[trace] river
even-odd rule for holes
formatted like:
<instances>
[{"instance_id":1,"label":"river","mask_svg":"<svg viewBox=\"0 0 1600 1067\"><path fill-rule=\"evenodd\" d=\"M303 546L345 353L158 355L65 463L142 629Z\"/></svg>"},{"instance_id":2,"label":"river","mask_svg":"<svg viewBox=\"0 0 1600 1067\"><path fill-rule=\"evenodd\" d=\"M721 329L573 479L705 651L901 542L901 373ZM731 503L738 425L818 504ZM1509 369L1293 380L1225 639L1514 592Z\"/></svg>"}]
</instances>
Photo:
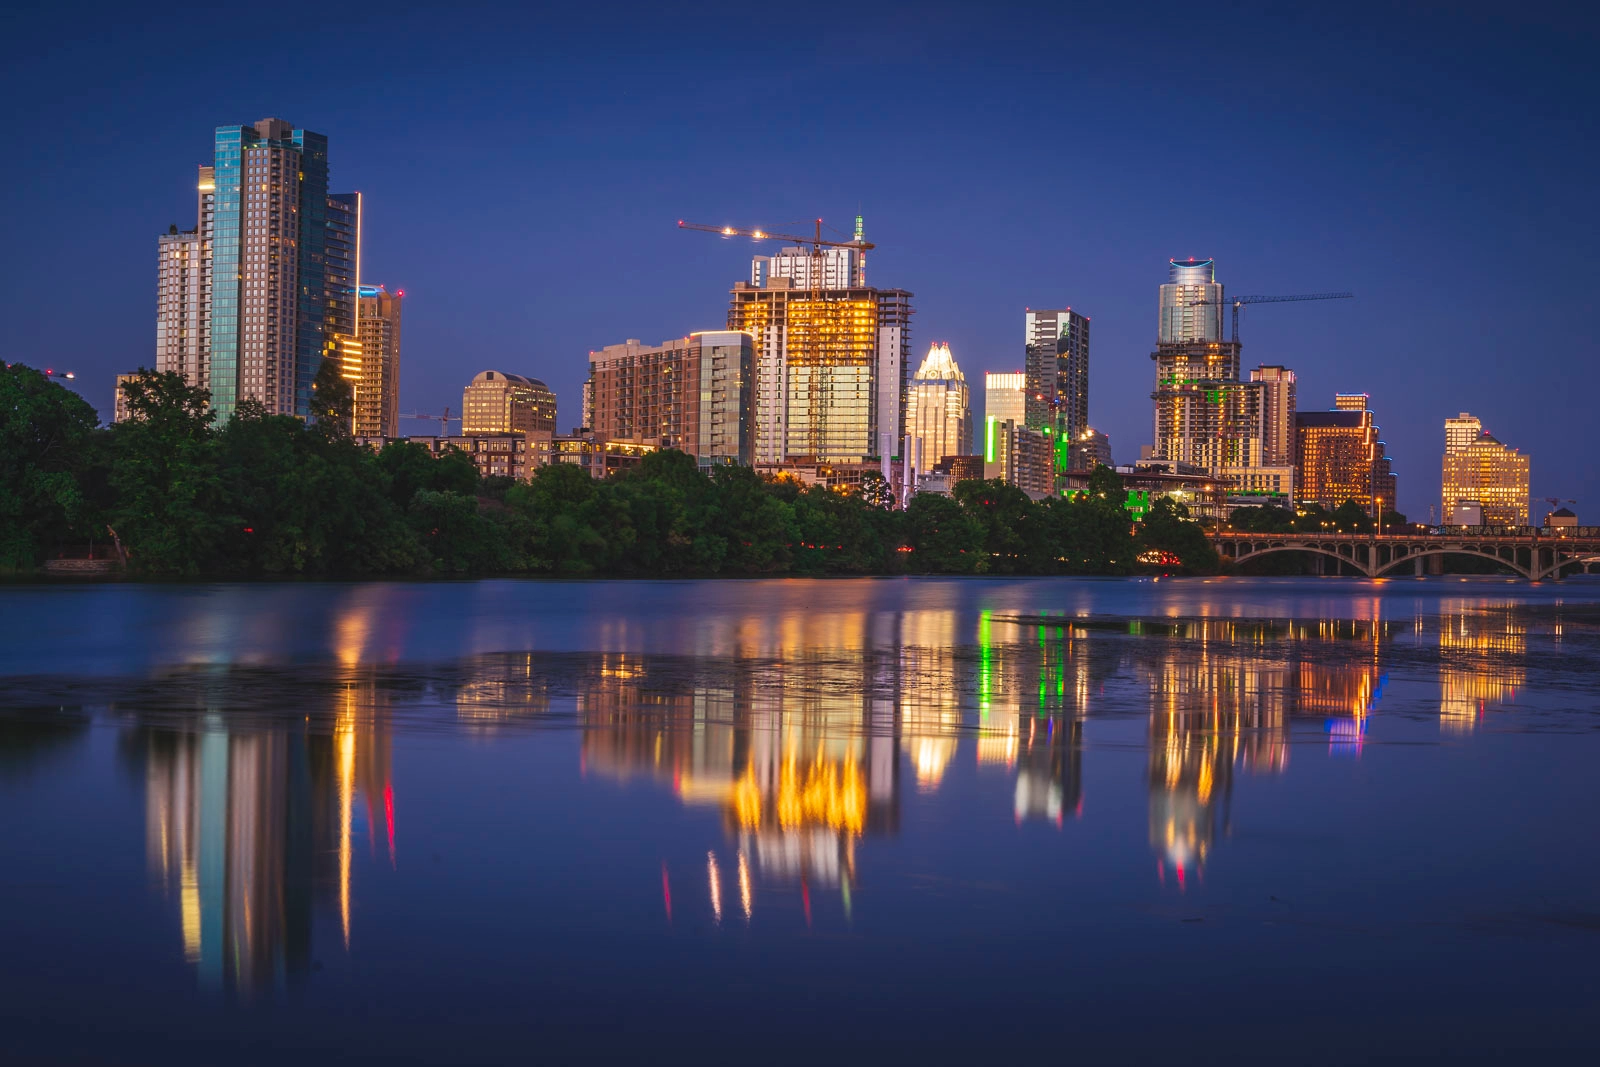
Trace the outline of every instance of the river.
<instances>
[{"instance_id":1,"label":"river","mask_svg":"<svg viewBox=\"0 0 1600 1067\"><path fill-rule=\"evenodd\" d=\"M1600 582L1228 578L1212 580L856 580L0 586L0 1060L11 1062L928 1062L1533 1062L1594 1057L1600 881L1594 802L1600 735Z\"/></svg>"}]
</instances>

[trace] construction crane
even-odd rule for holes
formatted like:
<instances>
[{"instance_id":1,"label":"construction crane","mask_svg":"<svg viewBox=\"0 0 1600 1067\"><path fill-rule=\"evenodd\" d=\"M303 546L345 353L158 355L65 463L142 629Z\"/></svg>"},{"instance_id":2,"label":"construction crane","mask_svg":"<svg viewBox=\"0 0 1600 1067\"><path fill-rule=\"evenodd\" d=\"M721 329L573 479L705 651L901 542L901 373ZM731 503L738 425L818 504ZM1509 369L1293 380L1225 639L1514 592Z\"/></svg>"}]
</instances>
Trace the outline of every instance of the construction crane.
<instances>
[{"instance_id":1,"label":"construction crane","mask_svg":"<svg viewBox=\"0 0 1600 1067\"><path fill-rule=\"evenodd\" d=\"M1248 304L1352 299L1355 295L1350 292L1328 292L1321 293L1290 295L1252 295L1240 296L1217 301L1197 301L1188 306L1210 306L1232 305L1232 328L1231 341L1235 343L1239 342L1239 316L1241 307Z\"/></svg>"},{"instance_id":2,"label":"construction crane","mask_svg":"<svg viewBox=\"0 0 1600 1067\"><path fill-rule=\"evenodd\" d=\"M855 235L848 241L825 239L822 235L823 219L815 219L815 234L809 237L761 230L699 224L678 220L679 229L703 231L726 237L749 237L756 241L777 240L810 247L809 292L811 324L804 332L801 364L814 368L823 368L827 363L824 351L824 334L829 332L818 318L818 308L821 298L824 248L846 248L862 253L877 247L862 236L861 217L857 215ZM823 449L823 403L813 402L808 405L810 415L808 433L810 451L819 457ZM851 279L845 279L846 287Z\"/></svg>"},{"instance_id":3,"label":"construction crane","mask_svg":"<svg viewBox=\"0 0 1600 1067\"><path fill-rule=\"evenodd\" d=\"M460 421L460 419L451 415L450 408L446 405L442 415L425 414L413 412L409 413L400 413L397 418L424 421L432 421L437 420L440 424L440 436L445 437L449 436L449 422L454 421Z\"/></svg>"}]
</instances>

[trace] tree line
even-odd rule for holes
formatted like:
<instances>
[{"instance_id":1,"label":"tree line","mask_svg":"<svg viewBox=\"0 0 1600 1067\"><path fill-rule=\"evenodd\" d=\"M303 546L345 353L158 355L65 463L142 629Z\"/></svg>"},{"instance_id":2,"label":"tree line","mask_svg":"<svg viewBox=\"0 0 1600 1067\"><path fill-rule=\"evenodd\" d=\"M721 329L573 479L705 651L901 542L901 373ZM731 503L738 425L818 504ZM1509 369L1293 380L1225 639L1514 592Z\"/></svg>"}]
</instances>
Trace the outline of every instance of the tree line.
<instances>
[{"instance_id":1,"label":"tree line","mask_svg":"<svg viewBox=\"0 0 1600 1067\"><path fill-rule=\"evenodd\" d=\"M48 559L117 541L136 576L232 578L521 575L666 577L707 575L1128 574L1152 568L1208 574L1220 565L1217 555L1180 503L1160 499L1136 525L1123 506L1125 493L1114 471L1100 467L1083 495L1035 502L1015 487L996 480L960 482L951 497L919 492L904 510L894 509L887 483L875 473L850 492L764 477L746 466L698 467L693 457L673 449L651 453L636 469L599 481L569 463L540 468L528 483L481 477L468 453L451 452L438 459L421 446L399 441L376 451L350 439L348 390L334 373L319 375L311 420L271 414L247 400L223 423L212 418L209 394L173 374L142 371L122 386L130 417L105 428L85 400L26 366L10 365L0 380L0 572L32 573Z\"/></svg>"}]
</instances>

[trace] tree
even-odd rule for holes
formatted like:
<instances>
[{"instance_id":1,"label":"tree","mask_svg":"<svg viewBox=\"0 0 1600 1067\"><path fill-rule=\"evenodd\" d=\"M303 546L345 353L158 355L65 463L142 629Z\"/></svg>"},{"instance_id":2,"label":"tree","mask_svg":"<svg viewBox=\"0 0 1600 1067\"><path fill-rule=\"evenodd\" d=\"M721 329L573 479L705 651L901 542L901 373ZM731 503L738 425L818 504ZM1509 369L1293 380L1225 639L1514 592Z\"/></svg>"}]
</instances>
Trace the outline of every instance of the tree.
<instances>
[{"instance_id":1,"label":"tree","mask_svg":"<svg viewBox=\"0 0 1600 1067\"><path fill-rule=\"evenodd\" d=\"M882 510L888 510L894 507L895 499L893 491L889 482L879 471L868 471L863 476L858 495L870 507Z\"/></svg>"},{"instance_id":2,"label":"tree","mask_svg":"<svg viewBox=\"0 0 1600 1067\"><path fill-rule=\"evenodd\" d=\"M1050 555L1041 551L1041 529L1033 502L1021 489L1001 479L960 481L953 490L955 500L982 532L982 545L988 557L987 570L997 573L1031 572L1041 565L1041 557Z\"/></svg>"},{"instance_id":3,"label":"tree","mask_svg":"<svg viewBox=\"0 0 1600 1067\"><path fill-rule=\"evenodd\" d=\"M1347 500L1333 511L1329 518L1335 529L1345 533L1363 533L1371 530L1372 522L1367 510L1353 500Z\"/></svg>"},{"instance_id":4,"label":"tree","mask_svg":"<svg viewBox=\"0 0 1600 1067\"><path fill-rule=\"evenodd\" d=\"M353 432L353 419L355 403L353 386L343 375L342 362L332 357L324 357L311 386L310 413L315 423L324 433L338 437L349 437Z\"/></svg>"},{"instance_id":5,"label":"tree","mask_svg":"<svg viewBox=\"0 0 1600 1067\"><path fill-rule=\"evenodd\" d=\"M1112 501L1121 504L1124 498L1125 489L1123 480L1114 469L1104 464L1097 464L1090 475L1087 490L1089 496Z\"/></svg>"},{"instance_id":6,"label":"tree","mask_svg":"<svg viewBox=\"0 0 1600 1067\"><path fill-rule=\"evenodd\" d=\"M0 365L0 569L22 569L37 566L51 544L72 535L83 536L90 532L89 507L79 481L89 462L90 445L99 421L95 410L77 394L48 379L46 375L21 364Z\"/></svg>"},{"instance_id":7,"label":"tree","mask_svg":"<svg viewBox=\"0 0 1600 1067\"><path fill-rule=\"evenodd\" d=\"M913 496L905 512L906 542L911 551L910 567L918 572L960 574L987 571L988 563L983 547L983 528L955 500L933 493L918 493Z\"/></svg>"},{"instance_id":8,"label":"tree","mask_svg":"<svg viewBox=\"0 0 1600 1067\"><path fill-rule=\"evenodd\" d=\"M1199 525L1190 519L1187 507L1166 495L1155 499L1140 525L1138 543L1141 552L1155 552L1176 556L1185 570L1191 573L1214 573L1220 565L1220 558Z\"/></svg>"},{"instance_id":9,"label":"tree","mask_svg":"<svg viewBox=\"0 0 1600 1067\"><path fill-rule=\"evenodd\" d=\"M134 567L152 574L199 574L215 570L220 562L218 550L230 519L223 514L208 391L188 385L177 373L142 370L122 385L130 417L112 427L110 486L116 497L111 521L130 551Z\"/></svg>"}]
</instances>

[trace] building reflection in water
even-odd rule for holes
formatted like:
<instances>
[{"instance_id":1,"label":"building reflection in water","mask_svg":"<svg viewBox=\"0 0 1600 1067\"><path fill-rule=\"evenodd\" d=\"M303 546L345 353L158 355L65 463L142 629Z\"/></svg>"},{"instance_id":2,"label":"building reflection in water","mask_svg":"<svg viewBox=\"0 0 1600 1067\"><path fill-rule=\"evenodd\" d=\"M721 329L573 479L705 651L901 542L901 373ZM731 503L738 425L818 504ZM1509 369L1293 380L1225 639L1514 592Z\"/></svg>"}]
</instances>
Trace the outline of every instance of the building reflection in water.
<instances>
[{"instance_id":1,"label":"building reflection in water","mask_svg":"<svg viewBox=\"0 0 1600 1067\"><path fill-rule=\"evenodd\" d=\"M1150 844L1159 856L1158 873L1165 880L1169 869L1181 888L1191 872L1201 870L1217 838L1229 832L1232 791L1236 768L1254 773L1283 774L1289 761L1289 725L1293 718L1322 719L1331 754L1358 754L1371 716L1384 689L1381 651L1393 628L1379 618L1375 603L1370 620L1279 623L1212 619L1180 622L1171 627L1175 640L1159 655L1143 660L1150 702L1148 768Z\"/></svg>"},{"instance_id":2,"label":"building reflection in water","mask_svg":"<svg viewBox=\"0 0 1600 1067\"><path fill-rule=\"evenodd\" d=\"M855 879L855 842L864 835L894 832L899 820L897 741L893 717L882 714L871 658L800 659L783 663L739 663L715 685L694 677L676 677L665 667L652 672L643 660L625 655L606 655L596 675L579 690L577 708L582 731L581 758L584 771L624 780L643 775L667 783L686 804L718 808L737 845L731 877L737 879L739 907L749 916L755 895L752 865L768 880L839 889L846 898ZM721 868L713 854L708 859L714 913L724 913Z\"/></svg>"},{"instance_id":3,"label":"building reflection in water","mask_svg":"<svg viewBox=\"0 0 1600 1067\"><path fill-rule=\"evenodd\" d=\"M145 748L147 854L150 868L168 898L176 901L185 958L196 966L203 986L249 994L302 979L311 967L313 912L321 907L337 913L345 947L349 947L354 853L359 839L394 863L395 830L388 727L373 716L368 689L347 691L334 715L286 727L258 723L235 729L224 712L205 713L188 727L138 726Z\"/></svg>"},{"instance_id":4,"label":"building reflection in water","mask_svg":"<svg viewBox=\"0 0 1600 1067\"><path fill-rule=\"evenodd\" d=\"M1514 701L1518 690L1526 684L1527 625L1509 608L1447 611L1440 619L1439 641L1440 729L1449 735L1473 731L1487 709Z\"/></svg>"}]
</instances>

